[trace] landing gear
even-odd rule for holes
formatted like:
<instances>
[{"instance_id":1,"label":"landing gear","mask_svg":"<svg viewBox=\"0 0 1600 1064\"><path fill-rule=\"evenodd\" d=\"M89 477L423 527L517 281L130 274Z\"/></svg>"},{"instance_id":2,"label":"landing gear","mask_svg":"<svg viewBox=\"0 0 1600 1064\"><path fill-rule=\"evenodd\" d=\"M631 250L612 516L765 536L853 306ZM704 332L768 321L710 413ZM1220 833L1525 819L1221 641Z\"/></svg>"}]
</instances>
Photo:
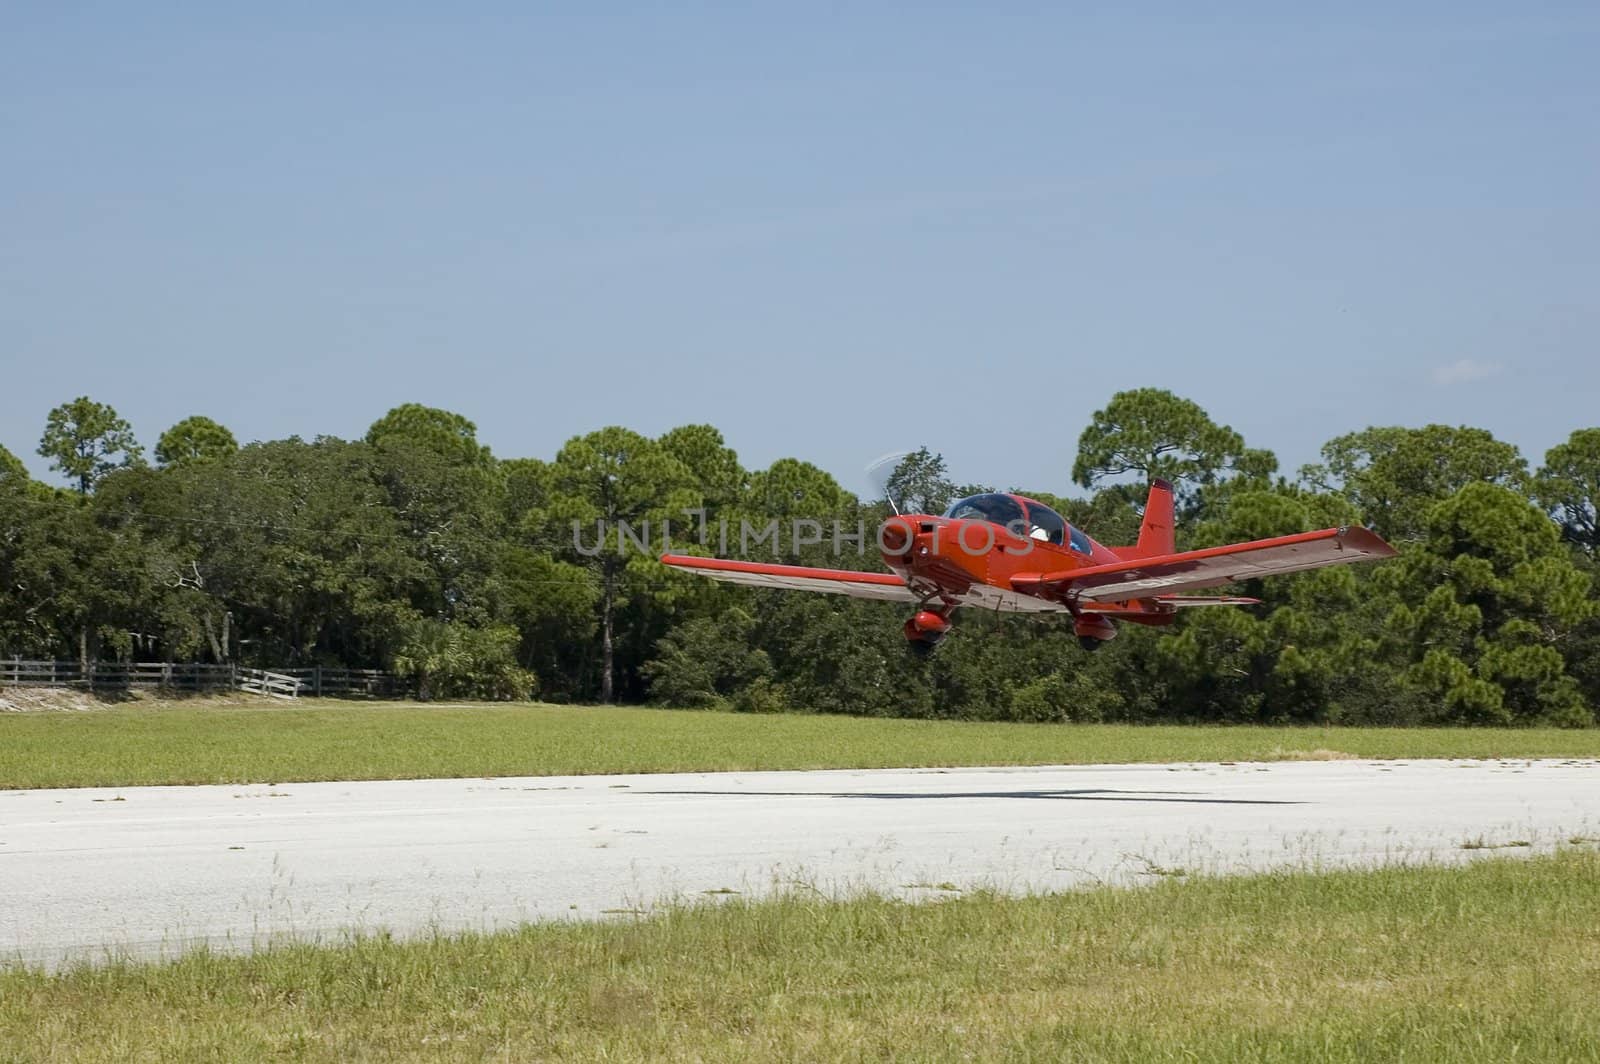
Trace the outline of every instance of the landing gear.
<instances>
[{"instance_id":1,"label":"landing gear","mask_svg":"<svg viewBox=\"0 0 1600 1064\"><path fill-rule=\"evenodd\" d=\"M923 609L906 621L903 631L912 652L916 657L924 659L931 655L945 637L951 627L950 622L944 614L930 609Z\"/></svg>"},{"instance_id":2,"label":"landing gear","mask_svg":"<svg viewBox=\"0 0 1600 1064\"><path fill-rule=\"evenodd\" d=\"M1077 636L1081 648L1088 652L1097 651L1104 642L1108 641L1117 635L1117 628L1104 616L1089 614L1078 614L1074 621L1074 631Z\"/></svg>"}]
</instances>

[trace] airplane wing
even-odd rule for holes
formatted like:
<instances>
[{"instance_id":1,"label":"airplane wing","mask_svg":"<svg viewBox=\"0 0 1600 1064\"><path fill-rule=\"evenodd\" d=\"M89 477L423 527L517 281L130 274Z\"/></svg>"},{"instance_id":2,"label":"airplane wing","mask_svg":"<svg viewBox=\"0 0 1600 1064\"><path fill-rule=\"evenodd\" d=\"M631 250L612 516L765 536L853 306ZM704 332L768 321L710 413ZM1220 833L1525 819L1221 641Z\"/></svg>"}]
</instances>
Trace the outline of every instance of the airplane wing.
<instances>
[{"instance_id":1,"label":"airplane wing","mask_svg":"<svg viewBox=\"0 0 1600 1064\"><path fill-rule=\"evenodd\" d=\"M761 563L671 554L666 554L659 559L667 565L721 581L749 586L801 590L848 595L855 597L900 602L919 602L923 598L910 589L900 577L891 574L829 569L771 563Z\"/></svg>"},{"instance_id":2,"label":"airplane wing","mask_svg":"<svg viewBox=\"0 0 1600 1064\"><path fill-rule=\"evenodd\" d=\"M1131 600L1159 593L1163 599L1184 606L1183 599L1170 593L1216 587L1241 580L1395 556L1397 552L1373 532L1361 527L1331 529L1051 573L1020 575L1012 578L1013 589L1032 594L1047 593L1082 602Z\"/></svg>"},{"instance_id":3,"label":"airplane wing","mask_svg":"<svg viewBox=\"0 0 1600 1064\"><path fill-rule=\"evenodd\" d=\"M1260 604L1261 600L1254 598L1235 596L1212 596L1178 595L1156 595L1153 601L1167 607L1180 608L1255 605ZM1083 613L1102 613L1110 615L1122 615L1128 612L1126 606L1113 602L1082 601L1075 604L1077 609Z\"/></svg>"}]
</instances>

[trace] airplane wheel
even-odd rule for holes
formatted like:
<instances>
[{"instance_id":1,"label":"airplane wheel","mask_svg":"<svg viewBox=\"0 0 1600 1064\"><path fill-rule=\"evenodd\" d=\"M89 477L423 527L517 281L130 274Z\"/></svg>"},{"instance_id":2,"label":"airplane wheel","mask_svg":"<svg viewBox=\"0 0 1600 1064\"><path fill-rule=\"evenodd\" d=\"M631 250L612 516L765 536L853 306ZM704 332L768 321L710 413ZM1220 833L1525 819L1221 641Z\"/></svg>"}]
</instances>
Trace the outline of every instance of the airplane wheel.
<instances>
[{"instance_id":1,"label":"airplane wheel","mask_svg":"<svg viewBox=\"0 0 1600 1064\"><path fill-rule=\"evenodd\" d=\"M922 611L904 623L903 633L914 655L920 658L927 658L945 637L951 625L944 617L929 611Z\"/></svg>"},{"instance_id":2,"label":"airplane wheel","mask_svg":"<svg viewBox=\"0 0 1600 1064\"><path fill-rule=\"evenodd\" d=\"M1079 635L1078 639L1081 648L1088 652L1094 652L1099 650L1104 641L1093 636L1083 635Z\"/></svg>"}]
</instances>

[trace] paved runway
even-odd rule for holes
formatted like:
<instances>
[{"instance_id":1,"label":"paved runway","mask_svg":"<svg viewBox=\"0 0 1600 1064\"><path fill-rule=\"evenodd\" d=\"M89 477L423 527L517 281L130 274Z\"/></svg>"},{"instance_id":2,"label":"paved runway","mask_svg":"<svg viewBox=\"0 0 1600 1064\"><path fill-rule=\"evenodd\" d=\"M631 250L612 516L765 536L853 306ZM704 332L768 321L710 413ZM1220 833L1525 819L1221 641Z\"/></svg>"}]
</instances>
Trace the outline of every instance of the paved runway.
<instances>
[{"instance_id":1,"label":"paved runway","mask_svg":"<svg viewBox=\"0 0 1600 1064\"><path fill-rule=\"evenodd\" d=\"M1058 889L1095 881L1140 882L1174 869L1212 872L1307 864L1339 865L1403 859L1459 860L1488 853L1546 851L1573 834L1600 835L1600 761L1509 761L1323 762L653 775L0 791L0 957L54 965L67 957L172 954L199 940L239 949L287 935L336 941L342 929L489 928L535 918L591 918L678 898L760 893L798 881L829 891L867 887L919 898L980 884L1014 891ZM1528 848L1462 848L1477 843L1529 842Z\"/></svg>"}]
</instances>

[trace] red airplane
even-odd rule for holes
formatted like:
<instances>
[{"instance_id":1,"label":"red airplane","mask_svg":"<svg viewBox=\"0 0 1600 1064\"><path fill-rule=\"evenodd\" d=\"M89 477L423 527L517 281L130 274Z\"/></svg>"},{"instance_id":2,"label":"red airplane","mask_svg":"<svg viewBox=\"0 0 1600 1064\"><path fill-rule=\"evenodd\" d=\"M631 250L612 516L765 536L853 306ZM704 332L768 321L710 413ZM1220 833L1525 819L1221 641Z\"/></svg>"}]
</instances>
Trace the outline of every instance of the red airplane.
<instances>
[{"instance_id":1,"label":"red airplane","mask_svg":"<svg viewBox=\"0 0 1600 1064\"><path fill-rule=\"evenodd\" d=\"M1208 597L1178 594L1264 576L1391 557L1398 553L1376 534L1362 527L1341 527L1184 552L1175 552L1173 487L1159 479L1150 488L1137 544L1113 549L1099 544L1042 503L1016 494L986 493L958 500L941 516L896 514L881 525L878 543L891 574L665 554L661 562L718 580L749 586L805 590L914 604L916 610L903 629L912 649L927 654L949 633L952 612L959 606L985 607L999 612L1070 613L1081 646L1092 651L1116 635L1115 619L1151 626L1171 625L1181 607L1257 604L1257 599L1230 596Z\"/></svg>"}]
</instances>

